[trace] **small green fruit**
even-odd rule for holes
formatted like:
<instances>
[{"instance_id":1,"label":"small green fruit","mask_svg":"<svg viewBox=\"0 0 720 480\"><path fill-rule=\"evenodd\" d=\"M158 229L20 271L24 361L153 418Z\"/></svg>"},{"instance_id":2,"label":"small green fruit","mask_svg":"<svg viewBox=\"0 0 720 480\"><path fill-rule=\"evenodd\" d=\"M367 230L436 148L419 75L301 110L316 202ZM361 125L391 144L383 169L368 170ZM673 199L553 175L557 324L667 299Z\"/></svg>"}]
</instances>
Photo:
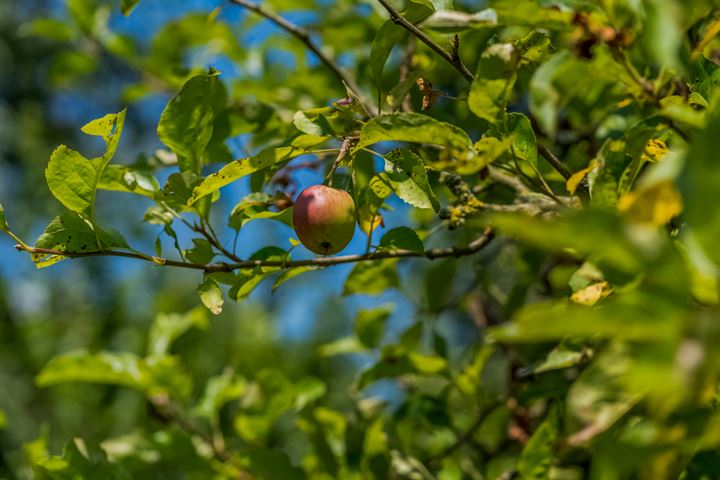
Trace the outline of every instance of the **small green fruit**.
<instances>
[{"instance_id":1,"label":"small green fruit","mask_svg":"<svg viewBox=\"0 0 720 480\"><path fill-rule=\"evenodd\" d=\"M296 199L293 215L294 229L299 239L305 247L317 254L330 255L340 252L349 243L354 233L356 221L355 205L351 196L346 191L321 185L315 185L304 190Z\"/></svg>"}]
</instances>

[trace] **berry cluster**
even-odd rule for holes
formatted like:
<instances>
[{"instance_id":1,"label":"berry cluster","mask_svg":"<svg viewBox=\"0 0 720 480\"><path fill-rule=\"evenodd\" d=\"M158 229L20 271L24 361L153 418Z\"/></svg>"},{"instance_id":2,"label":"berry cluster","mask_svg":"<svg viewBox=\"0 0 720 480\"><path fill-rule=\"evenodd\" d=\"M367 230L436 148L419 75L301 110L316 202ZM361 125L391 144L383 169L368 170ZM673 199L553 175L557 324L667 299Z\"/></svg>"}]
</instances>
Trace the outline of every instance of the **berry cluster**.
<instances>
[{"instance_id":1,"label":"berry cluster","mask_svg":"<svg viewBox=\"0 0 720 480\"><path fill-rule=\"evenodd\" d=\"M439 217L448 221L449 228L453 230L463 225L466 217L475 213L481 209L484 204L475 196L467 183L458 174L449 172L441 172L439 179L439 183L446 185L458 200L450 207L443 207L439 212Z\"/></svg>"}]
</instances>

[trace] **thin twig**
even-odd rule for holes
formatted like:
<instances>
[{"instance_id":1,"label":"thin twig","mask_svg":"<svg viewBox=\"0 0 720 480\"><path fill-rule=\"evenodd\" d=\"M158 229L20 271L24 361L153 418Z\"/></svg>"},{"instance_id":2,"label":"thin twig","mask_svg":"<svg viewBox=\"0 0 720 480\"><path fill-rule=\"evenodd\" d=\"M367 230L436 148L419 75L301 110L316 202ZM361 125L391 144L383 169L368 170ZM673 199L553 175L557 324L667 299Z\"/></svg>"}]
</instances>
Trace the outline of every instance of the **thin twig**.
<instances>
[{"instance_id":1,"label":"thin twig","mask_svg":"<svg viewBox=\"0 0 720 480\"><path fill-rule=\"evenodd\" d=\"M220 272L228 272L244 269L253 269L257 267L274 267L286 269L308 266L315 266L324 267L341 264L380 260L385 259L414 257L432 259L469 256L484 248L494 237L493 231L488 227L480 237L464 247L450 247L429 249L421 252L400 249L394 250L383 250L368 254L360 254L332 257L322 257L304 260L287 261L283 260L248 260L231 264L223 263L200 264L189 262L176 261L154 256L150 256L133 252L117 250L106 250L86 252L73 252L33 247L19 244L14 247L20 251L25 251L31 254L50 255L71 258L110 256L136 259L151 262L161 266L169 266L199 270L209 273Z\"/></svg>"},{"instance_id":2,"label":"thin twig","mask_svg":"<svg viewBox=\"0 0 720 480\"><path fill-rule=\"evenodd\" d=\"M439 453L429 458L425 463L430 464L443 459L453 453L464 444L472 439L473 436L490 414L501 403L495 403L487 408L481 413L478 416L467 430L457 438L455 442Z\"/></svg>"},{"instance_id":3,"label":"thin twig","mask_svg":"<svg viewBox=\"0 0 720 480\"><path fill-rule=\"evenodd\" d=\"M368 115L372 116L373 109L362 96L362 92L355 80L330 57L319 48L313 41L308 31L305 29L272 12L257 4L247 0L229 0L234 4L239 5L271 21L303 42L321 61L344 85L352 94L356 96Z\"/></svg>"},{"instance_id":4,"label":"thin twig","mask_svg":"<svg viewBox=\"0 0 720 480\"><path fill-rule=\"evenodd\" d=\"M386 0L378 0L381 5L386 9L389 14L392 21L406 29L439 55L457 70L469 82L474 81L474 76L470 70L463 63L459 56L455 56L437 43L411 22L406 19Z\"/></svg>"},{"instance_id":5,"label":"thin twig","mask_svg":"<svg viewBox=\"0 0 720 480\"><path fill-rule=\"evenodd\" d=\"M242 470L233 456L226 448L223 441L219 441L212 435L207 434L195 426L182 411L167 395L154 395L149 398L150 402L160 413L170 421L172 421L183 431L190 436L199 439L211 449L215 458L222 462L234 466L239 472L239 479L244 480L250 480L253 478L249 473Z\"/></svg>"},{"instance_id":6,"label":"thin twig","mask_svg":"<svg viewBox=\"0 0 720 480\"><path fill-rule=\"evenodd\" d=\"M416 48L416 37L410 35L407 45L404 58L399 68L399 81L402 82L409 78L411 71L412 63ZM413 109L409 92L402 98L401 106L401 110L406 113L413 112Z\"/></svg>"},{"instance_id":7,"label":"thin twig","mask_svg":"<svg viewBox=\"0 0 720 480\"><path fill-rule=\"evenodd\" d=\"M537 145L538 152L553 167L566 181L572 176L572 172L548 149L541 144Z\"/></svg>"}]
</instances>

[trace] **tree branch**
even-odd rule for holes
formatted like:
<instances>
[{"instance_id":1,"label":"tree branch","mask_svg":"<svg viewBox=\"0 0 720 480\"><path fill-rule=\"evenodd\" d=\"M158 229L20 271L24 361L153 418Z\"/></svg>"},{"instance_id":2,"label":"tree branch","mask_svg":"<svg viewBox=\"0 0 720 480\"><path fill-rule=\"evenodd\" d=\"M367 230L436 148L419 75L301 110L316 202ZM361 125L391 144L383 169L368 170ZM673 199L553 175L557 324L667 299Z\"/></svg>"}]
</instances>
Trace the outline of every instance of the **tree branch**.
<instances>
[{"instance_id":1,"label":"tree branch","mask_svg":"<svg viewBox=\"0 0 720 480\"><path fill-rule=\"evenodd\" d=\"M230 272L235 270L252 269L259 267L275 267L286 269L308 266L315 266L324 267L341 264L380 260L385 259L414 257L434 260L440 258L469 256L484 248L494 237L493 231L488 227L480 237L470 243L465 247L450 247L430 249L420 252L399 249L395 250L384 250L366 254L361 254L332 257L322 257L304 260L287 261L273 260L249 260L231 264L221 263L200 264L178 261L126 251L114 250L105 250L86 252L71 252L33 247L21 244L14 246L19 251L25 251L31 254L51 255L72 258L108 256L131 258L151 262L161 266L168 266L199 270L209 273L222 272Z\"/></svg>"},{"instance_id":2,"label":"tree branch","mask_svg":"<svg viewBox=\"0 0 720 480\"><path fill-rule=\"evenodd\" d=\"M385 8L394 22L406 29L439 55L457 70L469 82L474 81L474 76L470 70L465 66L460 58L442 47L411 22L404 18L398 11L393 8L387 0L378 0L381 5Z\"/></svg>"},{"instance_id":3,"label":"tree branch","mask_svg":"<svg viewBox=\"0 0 720 480\"><path fill-rule=\"evenodd\" d=\"M367 103L363 96L360 88L353 78L330 57L321 50L313 41L308 31L271 11L266 9L260 5L247 0L230 0L231 3L241 6L271 21L304 43L321 61L344 85L348 89L355 95L368 115L372 116L372 106Z\"/></svg>"},{"instance_id":4,"label":"tree branch","mask_svg":"<svg viewBox=\"0 0 720 480\"><path fill-rule=\"evenodd\" d=\"M551 166L567 180L572 176L572 172L548 149L544 146L538 143L537 146L538 153L549 162Z\"/></svg>"}]
</instances>

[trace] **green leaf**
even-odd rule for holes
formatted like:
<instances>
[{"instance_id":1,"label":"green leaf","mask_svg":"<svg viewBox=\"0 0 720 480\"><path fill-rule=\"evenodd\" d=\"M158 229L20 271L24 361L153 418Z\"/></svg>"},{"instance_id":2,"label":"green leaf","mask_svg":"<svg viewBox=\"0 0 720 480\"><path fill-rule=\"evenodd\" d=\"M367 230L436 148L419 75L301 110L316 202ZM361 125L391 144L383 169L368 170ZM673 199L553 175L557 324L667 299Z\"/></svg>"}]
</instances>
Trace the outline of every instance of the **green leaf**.
<instances>
[{"instance_id":1,"label":"green leaf","mask_svg":"<svg viewBox=\"0 0 720 480\"><path fill-rule=\"evenodd\" d=\"M269 219L278 221L292 227L292 207L277 211L271 211L269 208L276 206L279 200L287 204L289 199L285 195L279 194L274 196L261 192L256 192L243 197L235 206L231 212L228 223L232 229L239 230L251 221L259 219Z\"/></svg>"},{"instance_id":2,"label":"green leaf","mask_svg":"<svg viewBox=\"0 0 720 480\"><path fill-rule=\"evenodd\" d=\"M384 66L394 46L402 40L406 34L406 30L391 20L387 20L377 31L370 48L370 64L371 72L376 84L380 85L382 81L382 74ZM414 2L410 2L407 10L403 16L409 21L414 24L420 22L432 14L432 8L420 3Z\"/></svg>"},{"instance_id":3,"label":"green leaf","mask_svg":"<svg viewBox=\"0 0 720 480\"><path fill-rule=\"evenodd\" d=\"M463 151L469 150L472 144L471 140L463 130L454 125L439 121L431 117L417 113L398 113L377 116L368 121L363 127L356 150L375 143L385 141L400 141L440 145L454 148Z\"/></svg>"},{"instance_id":4,"label":"green leaf","mask_svg":"<svg viewBox=\"0 0 720 480\"><path fill-rule=\"evenodd\" d=\"M315 266L304 266L302 267L297 267L285 270L278 277L273 285L272 290L274 292L284 283L300 275L309 271L319 270L319 267Z\"/></svg>"},{"instance_id":5,"label":"green leaf","mask_svg":"<svg viewBox=\"0 0 720 480\"><path fill-rule=\"evenodd\" d=\"M535 431L528 441L523 450L517 465L517 470L522 479L548 479L553 462L554 445L558 438L559 422L558 406L552 406L547 416Z\"/></svg>"},{"instance_id":6,"label":"green leaf","mask_svg":"<svg viewBox=\"0 0 720 480\"><path fill-rule=\"evenodd\" d=\"M219 421L219 413L221 408L228 403L238 399L247 391L247 381L242 377L237 377L232 371L228 370L222 374L211 378L207 381L203 395L197 406L192 410L195 415L202 416L216 423Z\"/></svg>"},{"instance_id":7,"label":"green leaf","mask_svg":"<svg viewBox=\"0 0 720 480\"><path fill-rule=\"evenodd\" d=\"M209 241L203 238L192 238L193 248L187 250L183 253L189 262L200 264L209 264L216 255L216 254L212 246Z\"/></svg>"},{"instance_id":8,"label":"green leaf","mask_svg":"<svg viewBox=\"0 0 720 480\"><path fill-rule=\"evenodd\" d=\"M558 251L569 248L582 255L595 255L599 261L625 272L640 272L643 268L644 255L628 237L621 220L613 213L600 210L575 212L550 221L523 215L501 214L492 216L493 222L499 230L537 247L552 251Z\"/></svg>"},{"instance_id":9,"label":"green leaf","mask_svg":"<svg viewBox=\"0 0 720 480\"><path fill-rule=\"evenodd\" d=\"M465 159L458 159L454 166L457 173L461 175L473 175L500 158L510 148L514 141L514 136L507 136L501 140L491 136L483 136L479 141L475 143L475 154Z\"/></svg>"},{"instance_id":10,"label":"green leaf","mask_svg":"<svg viewBox=\"0 0 720 480\"><path fill-rule=\"evenodd\" d=\"M217 280L209 276L205 276L204 280L198 287L198 291L201 301L208 309L211 312L215 315L219 315L222 311L224 301L223 298L222 290Z\"/></svg>"},{"instance_id":11,"label":"green leaf","mask_svg":"<svg viewBox=\"0 0 720 480\"><path fill-rule=\"evenodd\" d=\"M506 107L516 79L516 71L518 60L515 44L511 43L500 43L489 46L482 54L478 63L476 78L472 83L468 97L468 104L471 111L476 115L494 124L500 122L505 113Z\"/></svg>"},{"instance_id":12,"label":"green leaf","mask_svg":"<svg viewBox=\"0 0 720 480\"><path fill-rule=\"evenodd\" d=\"M147 350L149 356L161 356L168 353L174 341L192 328L196 328L204 330L208 327L208 316L206 310L201 307L197 307L185 313L180 314L176 313L167 314L163 313L157 315L150 329Z\"/></svg>"},{"instance_id":13,"label":"green leaf","mask_svg":"<svg viewBox=\"0 0 720 480\"><path fill-rule=\"evenodd\" d=\"M382 73L386 62L394 46L404 38L406 34L406 30L391 20L387 20L377 32L370 48L370 62L371 72L376 84L380 85L382 81Z\"/></svg>"},{"instance_id":14,"label":"green leaf","mask_svg":"<svg viewBox=\"0 0 720 480\"><path fill-rule=\"evenodd\" d=\"M720 183L720 171L717 167L717 140L720 136L720 106L716 105L710 115L705 129L693 139L679 184L682 191L685 204L685 211L684 218L691 227L695 240L699 243L706 255L714 262L716 267L720 265L720 251L717 247L717 240L720 236L720 210L713 208L708 208L708 200L714 198Z\"/></svg>"},{"instance_id":15,"label":"green leaf","mask_svg":"<svg viewBox=\"0 0 720 480\"><path fill-rule=\"evenodd\" d=\"M248 446L246 449L248 453L248 468L253 476L259 479L305 480L307 477L305 473L301 468L293 466L285 452L254 446Z\"/></svg>"},{"instance_id":16,"label":"green leaf","mask_svg":"<svg viewBox=\"0 0 720 480\"><path fill-rule=\"evenodd\" d=\"M221 188L254 172L293 158L308 152L290 147L280 147L278 148L271 148L263 151L255 157L249 157L233 161L217 172L212 174L205 179L193 189L192 196L188 201L187 205L190 206L206 195L216 192Z\"/></svg>"},{"instance_id":17,"label":"green leaf","mask_svg":"<svg viewBox=\"0 0 720 480\"><path fill-rule=\"evenodd\" d=\"M73 212L68 211L52 220L43 233L36 240L35 247L39 248L71 253L84 253L116 248L123 249L130 249L127 243L120 233L114 230L101 228L97 225L93 226L88 220ZM61 255L33 254L32 257L38 268L48 266L67 257Z\"/></svg>"},{"instance_id":18,"label":"green leaf","mask_svg":"<svg viewBox=\"0 0 720 480\"><path fill-rule=\"evenodd\" d=\"M422 254L424 253L424 246L422 241L414 230L408 227L397 227L390 230L384 234L380 242L380 246L382 249L393 250L407 250Z\"/></svg>"},{"instance_id":19,"label":"green leaf","mask_svg":"<svg viewBox=\"0 0 720 480\"><path fill-rule=\"evenodd\" d=\"M360 342L367 348L374 348L378 346L384 332L385 325L389 316L393 311L395 307L391 304L387 304L371 309L365 309L359 311L355 320L355 333Z\"/></svg>"},{"instance_id":20,"label":"green leaf","mask_svg":"<svg viewBox=\"0 0 720 480\"><path fill-rule=\"evenodd\" d=\"M397 345L391 345L382 349L381 358L376 364L363 372L358 381L358 388L362 388L376 381L384 378L397 377L409 374L417 374L430 376L443 374L447 372L447 361L441 357L424 355L411 351L408 352L404 347Z\"/></svg>"},{"instance_id":21,"label":"green leaf","mask_svg":"<svg viewBox=\"0 0 720 480\"><path fill-rule=\"evenodd\" d=\"M387 289L398 285L399 281L396 269L397 259L388 259L379 261L357 263L351 272L346 281L344 286L343 295L360 294L378 295Z\"/></svg>"},{"instance_id":22,"label":"green leaf","mask_svg":"<svg viewBox=\"0 0 720 480\"><path fill-rule=\"evenodd\" d=\"M36 378L38 386L45 387L61 383L74 382L100 383L125 386L144 391L149 385L150 377L143 359L129 352L110 352L90 353L86 351L73 351L53 358L41 371Z\"/></svg>"},{"instance_id":23,"label":"green leaf","mask_svg":"<svg viewBox=\"0 0 720 480\"><path fill-rule=\"evenodd\" d=\"M432 208L436 213L439 209L439 202L437 197L430 187L426 171L422 159L411 151L404 149L396 149L385 156L386 161L385 170L395 193L403 200L409 204L418 208Z\"/></svg>"},{"instance_id":24,"label":"green leaf","mask_svg":"<svg viewBox=\"0 0 720 480\"><path fill-rule=\"evenodd\" d=\"M125 117L125 109L117 114L110 114L89 123L82 128L83 133L102 137L106 144L106 152L100 157L89 159L63 145L59 146L52 154L45 175L50 191L67 208L89 218L93 217L94 201L99 182L107 165L114 155L123 129Z\"/></svg>"},{"instance_id":25,"label":"green leaf","mask_svg":"<svg viewBox=\"0 0 720 480\"><path fill-rule=\"evenodd\" d=\"M167 105L163 111L157 129L159 139L176 154L181 171L200 174L201 169L208 161L207 149L213 134L215 120L225 106L226 102L226 93L223 85L215 73L193 77L187 81L180 92Z\"/></svg>"},{"instance_id":26,"label":"green leaf","mask_svg":"<svg viewBox=\"0 0 720 480\"><path fill-rule=\"evenodd\" d=\"M154 199L159 189L159 185L156 178L150 171L140 170L123 165L108 165L99 180L97 187L99 189L138 194Z\"/></svg>"},{"instance_id":27,"label":"green leaf","mask_svg":"<svg viewBox=\"0 0 720 480\"><path fill-rule=\"evenodd\" d=\"M121 11L123 15L128 16L139 2L139 0L121 0Z\"/></svg>"},{"instance_id":28,"label":"green leaf","mask_svg":"<svg viewBox=\"0 0 720 480\"><path fill-rule=\"evenodd\" d=\"M9 231L9 226L5 215L4 208L1 203L0 206L0 230L7 232Z\"/></svg>"},{"instance_id":29,"label":"green leaf","mask_svg":"<svg viewBox=\"0 0 720 480\"><path fill-rule=\"evenodd\" d=\"M513 139L512 146L512 153L518 158L537 167L537 151L536 138L532 126L528 117L521 113L511 113L507 115L507 125L510 135Z\"/></svg>"}]
</instances>

